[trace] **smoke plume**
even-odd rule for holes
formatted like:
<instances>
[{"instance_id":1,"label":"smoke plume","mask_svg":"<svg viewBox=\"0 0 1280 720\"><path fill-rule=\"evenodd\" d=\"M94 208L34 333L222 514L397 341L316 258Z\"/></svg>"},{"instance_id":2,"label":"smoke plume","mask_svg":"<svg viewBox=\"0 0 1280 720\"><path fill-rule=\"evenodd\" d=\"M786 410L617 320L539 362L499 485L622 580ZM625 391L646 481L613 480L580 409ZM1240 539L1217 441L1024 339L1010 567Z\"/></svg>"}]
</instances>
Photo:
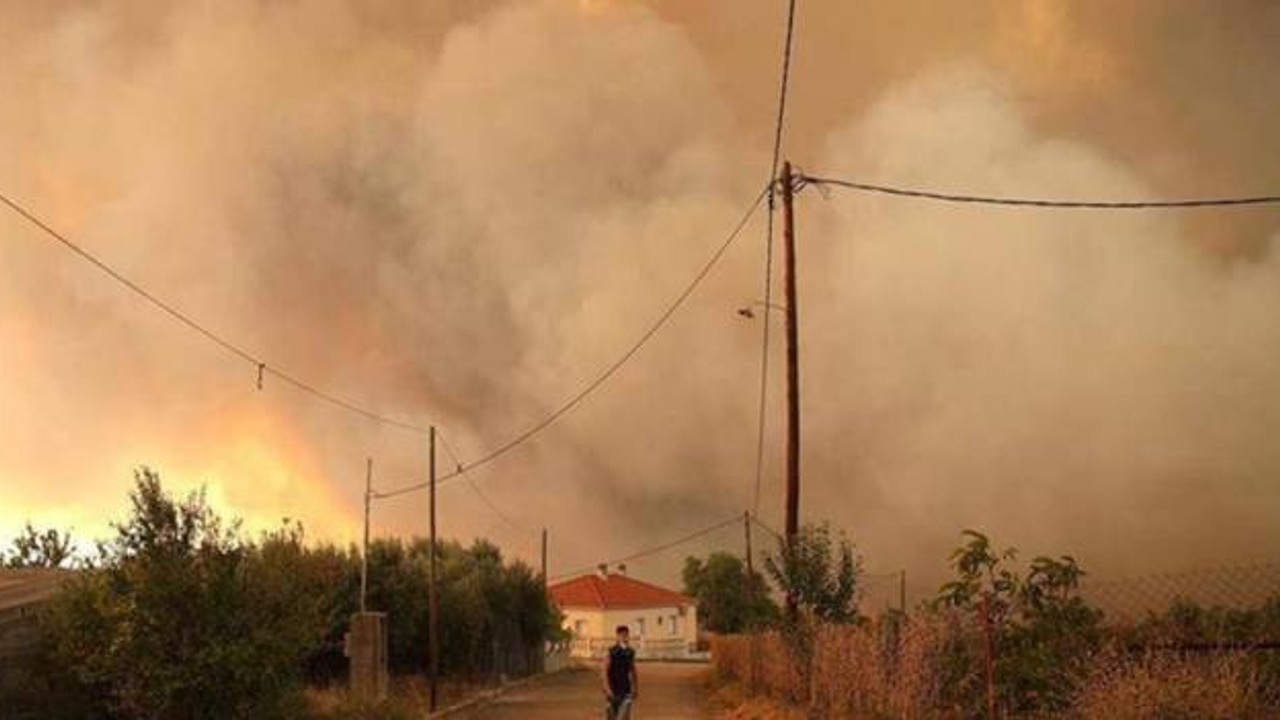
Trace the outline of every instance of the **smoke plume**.
<instances>
[{"instance_id":1,"label":"smoke plume","mask_svg":"<svg viewBox=\"0 0 1280 720\"><path fill-rule=\"evenodd\" d=\"M368 407L442 428L451 450L468 462L543 417L629 347L705 261L764 185L776 89L779 8L769 3L561 2L355 3L15 4L0 11L0 187L149 289L274 364ZM1274 555L1279 514L1280 272L1274 210L1106 213L949 207L808 189L798 198L805 516L846 527L874 569L916 568L930 578L960 527L981 527L1032 552L1071 552L1104 575ZM805 169L869 180L994 194L1132 198L1274 191L1280 177L1257 162L1280 151L1269 129L1280 100L1273 82L1280 12L1209 9L1095 11L1052 5L967 4L967 23L936 13L938 3L902 3L854 17L846 3L802 3L787 154ZM259 527L297 517L319 538L350 540L358 526L366 456L384 489L425 477L425 438L349 415L276 382L256 391L254 369L162 316L8 214L0 227L0 535L27 519L99 535L122 506L133 466L149 463L178 489L206 485L215 504ZM600 391L546 432L473 477L519 528L504 523L461 481L441 492L445 534L492 536L515 555L533 558L536 528L551 527L553 574L666 539L748 508L753 493L760 328L733 311L761 295L763 213L668 325ZM781 511L781 372L775 372L762 518ZM375 506L376 533L423 531L426 498L410 495ZM635 567L669 580L678 552ZM739 547L732 529L700 546Z\"/></svg>"}]
</instances>

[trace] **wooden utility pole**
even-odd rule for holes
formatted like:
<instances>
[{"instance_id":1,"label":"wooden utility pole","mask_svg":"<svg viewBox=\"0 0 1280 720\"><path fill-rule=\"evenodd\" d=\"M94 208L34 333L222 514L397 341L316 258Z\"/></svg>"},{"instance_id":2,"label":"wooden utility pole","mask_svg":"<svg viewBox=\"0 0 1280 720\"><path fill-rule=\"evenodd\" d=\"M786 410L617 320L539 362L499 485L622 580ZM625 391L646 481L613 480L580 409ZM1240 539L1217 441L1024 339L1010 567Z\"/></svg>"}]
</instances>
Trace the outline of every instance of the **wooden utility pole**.
<instances>
[{"instance_id":1,"label":"wooden utility pole","mask_svg":"<svg viewBox=\"0 0 1280 720\"><path fill-rule=\"evenodd\" d=\"M548 530L544 527L541 532L541 576L543 584L545 590L548 584Z\"/></svg>"},{"instance_id":2,"label":"wooden utility pole","mask_svg":"<svg viewBox=\"0 0 1280 720\"><path fill-rule=\"evenodd\" d=\"M800 458L800 439L798 313L796 278L796 259L793 204L793 179L791 163L787 161L783 166L780 182L783 206L785 261L785 288L787 383L787 455L785 539L790 544L799 530Z\"/></svg>"},{"instance_id":3,"label":"wooden utility pole","mask_svg":"<svg viewBox=\"0 0 1280 720\"><path fill-rule=\"evenodd\" d=\"M899 582L899 608L904 617L907 611L906 588L906 570L904 569L900 571Z\"/></svg>"},{"instance_id":4,"label":"wooden utility pole","mask_svg":"<svg viewBox=\"0 0 1280 720\"><path fill-rule=\"evenodd\" d=\"M754 575L752 540L751 527L751 517L749 511L744 511L743 517L745 546L745 558L748 580Z\"/></svg>"},{"instance_id":5,"label":"wooden utility pole","mask_svg":"<svg viewBox=\"0 0 1280 720\"><path fill-rule=\"evenodd\" d=\"M434 712L438 705L439 641L438 625L437 548L437 513L436 429L432 425L429 430L429 504L430 508L429 553L429 643L430 647L429 676L429 711Z\"/></svg>"},{"instance_id":6,"label":"wooden utility pole","mask_svg":"<svg viewBox=\"0 0 1280 720\"><path fill-rule=\"evenodd\" d=\"M368 569L369 540L370 532L370 514L372 494L372 458L369 457L366 464L366 488L364 496L364 521L361 565L360 610L363 614L367 609Z\"/></svg>"}]
</instances>

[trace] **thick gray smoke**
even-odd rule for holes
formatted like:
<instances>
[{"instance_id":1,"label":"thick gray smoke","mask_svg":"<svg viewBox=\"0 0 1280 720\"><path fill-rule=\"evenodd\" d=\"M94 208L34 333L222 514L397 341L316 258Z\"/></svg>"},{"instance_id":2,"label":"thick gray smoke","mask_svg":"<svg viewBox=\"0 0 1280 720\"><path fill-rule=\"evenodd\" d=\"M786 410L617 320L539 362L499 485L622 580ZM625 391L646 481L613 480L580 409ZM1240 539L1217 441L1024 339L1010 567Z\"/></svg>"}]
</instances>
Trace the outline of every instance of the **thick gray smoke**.
<instances>
[{"instance_id":1,"label":"thick gray smoke","mask_svg":"<svg viewBox=\"0 0 1280 720\"><path fill-rule=\"evenodd\" d=\"M538 420L625 350L684 285L741 215L765 178L768 118L755 95L775 81L739 67L712 31L724 10L596 2L356 4L338 2L14 7L0 11L0 186L148 287L279 366L389 414L439 424L464 462ZM1280 423L1280 262L1266 235L1280 225L1274 215L1058 212L940 207L806 190L800 201L806 516L847 527L874 567L936 569L959 528L977 525L1031 551L1073 552L1104 574L1275 554ZM215 501L258 526L297 516L321 537L351 537L369 454L382 487L421 479L427 458L423 439L348 416L275 383L256 393L253 368L220 353L6 215L0 231L0 535L26 520L73 525L92 535L121 507L132 465L151 463L180 488L207 482ZM1010 69L1009 52L1061 53L1063 16L1006 18L993 7L988 25L966 33L988 45L889 61L925 40L868 48L870 71L841 90L821 61L849 54L818 21L798 60L790 146L807 169L908 184L1012 194L1149 198L1177 189L1231 192L1240 175L1186 159L1203 150L1194 133L1155 128L1172 160L1149 166L1111 146L1128 135L1110 124L1097 143L1068 129L1081 103L1121 94L1124 45L1082 20L1087 62ZM759 329L733 312L760 294L762 215L670 324L598 394L539 438L475 475L475 481L520 525L552 527L554 572L624 553L743 510L752 495ZM532 556L532 533L504 525L459 482L442 497L447 534L493 536L516 555ZM422 531L426 500L412 496L379 505L374 526L390 534ZM773 421L763 515L779 515L781 423ZM774 11L742 32L772 48ZM1063 92L1040 102L1026 87L1056 77ZM1187 185L1186 168L1210 167L1211 187ZM669 578L675 554L646 563L642 571ZM1140 60L1163 52L1148 39L1132 43Z\"/></svg>"}]
</instances>

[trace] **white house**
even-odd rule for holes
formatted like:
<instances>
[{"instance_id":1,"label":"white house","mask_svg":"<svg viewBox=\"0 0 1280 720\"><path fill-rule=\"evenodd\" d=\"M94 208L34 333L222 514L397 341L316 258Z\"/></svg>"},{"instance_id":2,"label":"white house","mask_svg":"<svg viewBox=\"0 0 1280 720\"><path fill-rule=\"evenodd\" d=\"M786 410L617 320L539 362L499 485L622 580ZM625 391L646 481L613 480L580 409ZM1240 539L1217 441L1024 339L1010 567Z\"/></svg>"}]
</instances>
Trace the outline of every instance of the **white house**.
<instances>
[{"instance_id":1,"label":"white house","mask_svg":"<svg viewBox=\"0 0 1280 720\"><path fill-rule=\"evenodd\" d=\"M648 659L688 657L695 650L698 634L696 601L681 593L629 577L623 565L618 573L610 573L605 569L551 585L548 590L564 615L565 629L572 633L572 656L577 657L602 657L615 640L615 628L620 625L627 625L638 657Z\"/></svg>"}]
</instances>

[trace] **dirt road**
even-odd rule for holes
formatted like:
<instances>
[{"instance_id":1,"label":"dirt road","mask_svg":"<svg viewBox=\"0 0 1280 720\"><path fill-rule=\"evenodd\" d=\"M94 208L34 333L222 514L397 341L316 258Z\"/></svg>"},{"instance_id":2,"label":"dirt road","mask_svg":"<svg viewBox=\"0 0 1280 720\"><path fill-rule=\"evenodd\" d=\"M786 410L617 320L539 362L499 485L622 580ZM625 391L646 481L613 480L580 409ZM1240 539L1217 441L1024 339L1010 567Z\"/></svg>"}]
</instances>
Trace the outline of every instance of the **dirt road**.
<instances>
[{"instance_id":1,"label":"dirt road","mask_svg":"<svg viewBox=\"0 0 1280 720\"><path fill-rule=\"evenodd\" d=\"M458 716L462 720L600 720L603 716L603 699L599 675L593 671L580 670L565 672L536 682L529 686L510 691L489 705ZM632 720L705 720L710 717L705 708L702 678L707 666L694 664L641 663L639 667L640 681L640 698L632 714Z\"/></svg>"}]
</instances>

